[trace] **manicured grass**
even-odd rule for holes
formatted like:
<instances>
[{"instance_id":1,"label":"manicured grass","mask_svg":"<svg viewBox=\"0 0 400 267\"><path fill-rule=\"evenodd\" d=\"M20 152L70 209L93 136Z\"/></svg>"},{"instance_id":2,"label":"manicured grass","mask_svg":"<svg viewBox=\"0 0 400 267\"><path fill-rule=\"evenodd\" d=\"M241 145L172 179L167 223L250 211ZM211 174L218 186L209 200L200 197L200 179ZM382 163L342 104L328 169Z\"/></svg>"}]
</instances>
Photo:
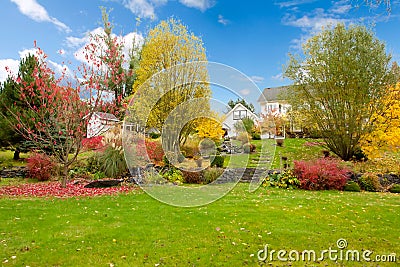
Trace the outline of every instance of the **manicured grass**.
<instances>
[{"instance_id":1,"label":"manicured grass","mask_svg":"<svg viewBox=\"0 0 400 267\"><path fill-rule=\"evenodd\" d=\"M9 168L14 167L23 166L26 164L25 159L28 158L28 154L26 153L20 153L20 160L14 160L13 158L14 152L9 150L0 150L0 168L5 168L3 167Z\"/></svg>"},{"instance_id":2,"label":"manicured grass","mask_svg":"<svg viewBox=\"0 0 400 267\"><path fill-rule=\"evenodd\" d=\"M262 159L261 154L265 154L270 161L261 163L261 166L265 167L268 169L277 169L282 168L284 163L281 159L281 157L287 157L287 163L291 166L293 166L293 160L308 160L317 158L323 156L322 151L325 150L323 146L318 144L324 141L319 139L295 138L286 138L282 147L277 146L274 139L254 140L250 142L256 146L256 152L249 154L237 154L227 155L224 165L226 167L231 160L231 167L257 167L258 160Z\"/></svg>"},{"instance_id":3,"label":"manicured grass","mask_svg":"<svg viewBox=\"0 0 400 267\"><path fill-rule=\"evenodd\" d=\"M323 142L323 139L298 138L286 138L282 147L277 146L276 148L274 161L273 168L280 168L280 163L284 163L279 159L282 157L287 157L287 163L291 166L293 166L293 160L310 160L322 157L323 155L322 151L326 149L323 146L318 144Z\"/></svg>"},{"instance_id":4,"label":"manicured grass","mask_svg":"<svg viewBox=\"0 0 400 267\"><path fill-rule=\"evenodd\" d=\"M31 183L40 183L39 181L35 179L19 178L1 178L0 181L0 187L7 186L16 186Z\"/></svg>"},{"instance_id":5,"label":"manicured grass","mask_svg":"<svg viewBox=\"0 0 400 267\"><path fill-rule=\"evenodd\" d=\"M209 205L196 208L182 208L165 205L153 199L141 191L134 192L127 195L107 196L91 198L51 199L16 199L0 198L0 259L3 266L260 266L280 266L289 264L275 261L271 264L259 262L256 253L268 243L270 249L278 250L282 249L299 251L310 250L320 251L331 248L336 249L336 241L340 238L345 238L348 243L347 249L356 250L372 250L374 255L396 253L400 256L400 195L381 193L356 193L332 191L317 192L260 188L254 193L248 193L248 184L240 184L225 197ZM335 263L329 260L318 263L308 262L307 266L377 266L377 264L346 262ZM305 262L294 262L291 266L305 266ZM380 264L378 266L395 266L395 263Z\"/></svg>"}]
</instances>

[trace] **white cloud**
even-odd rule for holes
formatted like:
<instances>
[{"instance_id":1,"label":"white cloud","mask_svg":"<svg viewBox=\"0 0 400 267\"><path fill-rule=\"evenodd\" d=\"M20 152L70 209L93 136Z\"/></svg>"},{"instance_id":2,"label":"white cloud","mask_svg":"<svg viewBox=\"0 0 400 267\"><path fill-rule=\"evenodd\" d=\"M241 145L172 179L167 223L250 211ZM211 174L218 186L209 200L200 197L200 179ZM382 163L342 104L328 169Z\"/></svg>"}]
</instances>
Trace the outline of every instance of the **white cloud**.
<instances>
[{"instance_id":1,"label":"white cloud","mask_svg":"<svg viewBox=\"0 0 400 267\"><path fill-rule=\"evenodd\" d=\"M224 18L223 15L218 15L218 22L224 25L226 25L230 23L230 21Z\"/></svg>"},{"instance_id":2,"label":"white cloud","mask_svg":"<svg viewBox=\"0 0 400 267\"><path fill-rule=\"evenodd\" d=\"M341 15L346 14L349 12L352 7L352 6L349 0L339 0L341 1L336 1L334 2L332 7L328 10L332 13Z\"/></svg>"},{"instance_id":3,"label":"white cloud","mask_svg":"<svg viewBox=\"0 0 400 267\"><path fill-rule=\"evenodd\" d=\"M99 27L87 33L86 33L84 37L67 37L67 45L75 50L74 55L77 60L81 62L87 62L85 50L85 47L91 42L95 44L96 46L105 47L105 44L94 40L91 36L98 35L104 35L104 28ZM142 45L144 40L143 36L139 34L134 32L130 32L124 36L118 36L117 39L118 42L123 44L123 53L125 58L129 58L129 54L134 45Z\"/></svg>"},{"instance_id":4,"label":"white cloud","mask_svg":"<svg viewBox=\"0 0 400 267\"><path fill-rule=\"evenodd\" d=\"M277 2L276 5L279 5L280 8L284 8L296 6L309 3L315 2L317 0L293 0L291 1L287 1Z\"/></svg>"},{"instance_id":5,"label":"white cloud","mask_svg":"<svg viewBox=\"0 0 400 267\"><path fill-rule=\"evenodd\" d=\"M73 72L72 72L68 66L64 64L60 64L55 62L51 60L46 61L48 62L50 67L54 72L56 77L58 77L64 74L66 78L73 78L74 76Z\"/></svg>"},{"instance_id":6,"label":"white cloud","mask_svg":"<svg viewBox=\"0 0 400 267\"><path fill-rule=\"evenodd\" d=\"M136 46L140 46L143 44L144 40L143 36L134 32L131 32L126 35L122 37L122 42L124 43L123 52L124 56L125 54L125 58L128 58L128 56L134 45Z\"/></svg>"},{"instance_id":7,"label":"white cloud","mask_svg":"<svg viewBox=\"0 0 400 267\"><path fill-rule=\"evenodd\" d=\"M71 30L68 26L61 22L57 19L53 17L50 17L48 13L44 7L39 4L36 0L10 0L17 5L20 12L30 18L38 22L48 22L52 23L60 29L67 32L70 32Z\"/></svg>"},{"instance_id":8,"label":"white cloud","mask_svg":"<svg viewBox=\"0 0 400 267\"><path fill-rule=\"evenodd\" d=\"M281 73L278 74L271 77L273 80L277 80L282 81L284 80L283 74Z\"/></svg>"},{"instance_id":9,"label":"white cloud","mask_svg":"<svg viewBox=\"0 0 400 267\"><path fill-rule=\"evenodd\" d=\"M152 0L150 1L156 5L156 6L160 6L165 4L169 1L167 0Z\"/></svg>"},{"instance_id":10,"label":"white cloud","mask_svg":"<svg viewBox=\"0 0 400 267\"><path fill-rule=\"evenodd\" d=\"M67 44L67 46L71 48L78 47L85 43L87 39L87 37L80 38L76 37L75 37L70 36L66 38Z\"/></svg>"},{"instance_id":11,"label":"white cloud","mask_svg":"<svg viewBox=\"0 0 400 267\"><path fill-rule=\"evenodd\" d=\"M320 31L325 27L331 25L335 25L338 23L347 21L345 19L341 19L332 17L324 13L319 13L322 11L317 11L318 14L314 15L305 15L301 17L298 18L293 15L288 14L283 18L283 22L285 25L297 27L302 29L303 31L308 32L315 33Z\"/></svg>"},{"instance_id":12,"label":"white cloud","mask_svg":"<svg viewBox=\"0 0 400 267\"><path fill-rule=\"evenodd\" d=\"M125 7L129 9L132 13L142 18L154 18L156 17L155 13L155 9L154 5L150 2L146 0L123 0L122 2Z\"/></svg>"},{"instance_id":13,"label":"white cloud","mask_svg":"<svg viewBox=\"0 0 400 267\"><path fill-rule=\"evenodd\" d=\"M35 48L30 48L32 49L25 49L21 51L18 52L19 55L21 59L27 57L29 55L37 55L37 50L39 49Z\"/></svg>"},{"instance_id":14,"label":"white cloud","mask_svg":"<svg viewBox=\"0 0 400 267\"><path fill-rule=\"evenodd\" d=\"M19 60L9 59L1 59L0 62L0 82L4 82L6 80L10 73L13 75L17 74L19 67Z\"/></svg>"},{"instance_id":15,"label":"white cloud","mask_svg":"<svg viewBox=\"0 0 400 267\"><path fill-rule=\"evenodd\" d=\"M141 18L147 18L154 19L157 17L156 12L156 8L165 5L170 0L117 0L134 14ZM195 8L204 11L214 6L216 0L179 0L180 3L188 7Z\"/></svg>"},{"instance_id":16,"label":"white cloud","mask_svg":"<svg viewBox=\"0 0 400 267\"><path fill-rule=\"evenodd\" d=\"M345 14L349 12L351 10L352 6L347 4L348 5L342 5L334 4L336 5L329 10L333 13L340 14Z\"/></svg>"},{"instance_id":17,"label":"white cloud","mask_svg":"<svg viewBox=\"0 0 400 267\"><path fill-rule=\"evenodd\" d=\"M264 77L258 76L254 76L256 75L250 77L255 83L259 83L264 81Z\"/></svg>"},{"instance_id":18,"label":"white cloud","mask_svg":"<svg viewBox=\"0 0 400 267\"><path fill-rule=\"evenodd\" d=\"M19 60L11 59L0 59L0 82L4 82L9 75L9 74L13 75L17 75L17 74L19 70L19 66L21 59L25 58L29 55L37 55L38 49L36 48L33 48L29 49L25 49L18 52L19 56ZM59 76L63 73L65 73L67 77L73 77L73 72L69 69L67 65L62 65L50 60L47 60L48 64L49 67L55 72L56 76ZM9 71L6 70L8 69Z\"/></svg>"},{"instance_id":19,"label":"white cloud","mask_svg":"<svg viewBox=\"0 0 400 267\"><path fill-rule=\"evenodd\" d=\"M179 2L188 7L199 9L199 10L204 11L214 6L215 5L215 1L211 0L179 0Z\"/></svg>"},{"instance_id":20,"label":"white cloud","mask_svg":"<svg viewBox=\"0 0 400 267\"><path fill-rule=\"evenodd\" d=\"M326 9L320 8L316 8L310 11L308 10L304 12L297 5L313 1L311 0L292 0L294 1L289 1L278 3L281 7L286 7L287 11L281 21L283 25L299 28L302 30L302 34L297 38L292 40L291 43L290 48L296 50L300 50L303 43L312 36L320 32L330 26L334 26L340 23L348 24L353 21L351 19L347 19L346 16L352 9L351 0L340 0L331 2L331 6Z\"/></svg>"},{"instance_id":21,"label":"white cloud","mask_svg":"<svg viewBox=\"0 0 400 267\"><path fill-rule=\"evenodd\" d=\"M243 89L239 91L241 95L245 96L250 94L251 92L251 90L247 89Z\"/></svg>"},{"instance_id":22,"label":"white cloud","mask_svg":"<svg viewBox=\"0 0 400 267\"><path fill-rule=\"evenodd\" d=\"M77 37L71 37L71 36L66 38L67 44L70 47L76 49L74 53L74 58L81 62L86 62L86 56L85 58L86 52L85 53L86 46L90 43L91 37L89 36L93 35L104 34L104 32L103 28L99 27L87 33L82 37L81 38Z\"/></svg>"},{"instance_id":23,"label":"white cloud","mask_svg":"<svg viewBox=\"0 0 400 267\"><path fill-rule=\"evenodd\" d=\"M29 49L25 49L18 52L19 56L20 59L17 60L15 59L0 59L0 82L4 82L9 75L9 74L14 75L18 74L20 60L28 56L29 54L32 55L37 55L37 48L33 48Z\"/></svg>"}]
</instances>

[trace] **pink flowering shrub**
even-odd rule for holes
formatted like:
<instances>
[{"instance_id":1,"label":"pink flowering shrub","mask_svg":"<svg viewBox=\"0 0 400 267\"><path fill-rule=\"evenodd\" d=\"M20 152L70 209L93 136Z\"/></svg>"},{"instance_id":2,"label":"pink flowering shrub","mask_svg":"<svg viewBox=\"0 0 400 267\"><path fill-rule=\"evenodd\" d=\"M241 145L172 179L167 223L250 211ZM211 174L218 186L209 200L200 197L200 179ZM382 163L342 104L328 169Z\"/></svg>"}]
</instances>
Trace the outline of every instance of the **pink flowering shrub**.
<instances>
[{"instance_id":1,"label":"pink flowering shrub","mask_svg":"<svg viewBox=\"0 0 400 267\"><path fill-rule=\"evenodd\" d=\"M294 172L295 176L299 178L300 184L300 188L308 190L342 190L348 179L348 174L351 173L351 170L341 165L339 161L331 158L323 158L312 161L294 161Z\"/></svg>"},{"instance_id":2,"label":"pink flowering shrub","mask_svg":"<svg viewBox=\"0 0 400 267\"><path fill-rule=\"evenodd\" d=\"M45 154L35 153L34 153L27 159L27 163L28 177L36 179L40 181L46 181L50 179L54 169L55 165L55 164L49 156Z\"/></svg>"}]
</instances>

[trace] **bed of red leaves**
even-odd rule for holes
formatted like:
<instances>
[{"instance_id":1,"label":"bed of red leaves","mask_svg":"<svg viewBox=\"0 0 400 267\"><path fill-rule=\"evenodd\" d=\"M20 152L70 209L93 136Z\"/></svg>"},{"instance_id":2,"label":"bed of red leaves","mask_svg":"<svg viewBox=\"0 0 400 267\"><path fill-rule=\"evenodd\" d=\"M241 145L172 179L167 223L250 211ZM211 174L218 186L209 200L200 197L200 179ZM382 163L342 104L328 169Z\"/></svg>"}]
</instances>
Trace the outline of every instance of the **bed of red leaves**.
<instances>
[{"instance_id":1,"label":"bed of red leaves","mask_svg":"<svg viewBox=\"0 0 400 267\"><path fill-rule=\"evenodd\" d=\"M6 186L0 187L0 197L54 197L59 198L82 197L91 197L103 195L114 195L120 193L127 193L137 189L137 187L133 186L128 186L124 185L120 186L104 188L84 188L85 184L73 181L72 181L67 184L66 188L61 188L60 182L51 182L29 183L10 186Z\"/></svg>"}]
</instances>

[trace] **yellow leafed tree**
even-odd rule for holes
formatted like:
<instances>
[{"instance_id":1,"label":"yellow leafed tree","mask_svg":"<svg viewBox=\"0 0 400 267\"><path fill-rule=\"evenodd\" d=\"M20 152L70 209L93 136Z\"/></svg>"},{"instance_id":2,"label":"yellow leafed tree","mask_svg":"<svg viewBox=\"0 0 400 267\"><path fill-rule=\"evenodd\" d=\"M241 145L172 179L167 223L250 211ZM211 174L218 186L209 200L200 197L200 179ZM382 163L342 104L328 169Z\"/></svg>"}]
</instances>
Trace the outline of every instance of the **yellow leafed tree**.
<instances>
[{"instance_id":1,"label":"yellow leafed tree","mask_svg":"<svg viewBox=\"0 0 400 267\"><path fill-rule=\"evenodd\" d=\"M196 128L197 134L200 138L208 138L213 140L216 141L220 140L222 138L225 131L222 129L222 125L218 119L211 118L207 117L208 118L202 118L198 119L198 123Z\"/></svg>"},{"instance_id":2,"label":"yellow leafed tree","mask_svg":"<svg viewBox=\"0 0 400 267\"><path fill-rule=\"evenodd\" d=\"M196 115L208 113L210 109L209 100L211 93L206 62L206 55L201 38L188 31L186 27L176 20L172 18L166 21L162 21L149 32L142 49L139 67L136 72L137 78L133 86L133 92L136 93L133 98L134 103L130 110L131 114L135 115L145 113L145 120L135 120L145 124L145 128L153 127L165 131L171 131L171 139L176 140L175 128L182 126L180 130L178 140L182 143L190 133L195 130ZM175 140L170 149L179 147ZM182 112L176 112L179 106ZM181 105L188 102L186 106Z\"/></svg>"},{"instance_id":3,"label":"yellow leafed tree","mask_svg":"<svg viewBox=\"0 0 400 267\"><path fill-rule=\"evenodd\" d=\"M375 125L375 130L363 137L360 143L364 153L370 158L376 158L382 156L384 152L390 151L395 152L399 150L400 146L400 83L397 83L395 87L390 87L387 94L381 100L386 108L381 114L373 114L372 119Z\"/></svg>"}]
</instances>

